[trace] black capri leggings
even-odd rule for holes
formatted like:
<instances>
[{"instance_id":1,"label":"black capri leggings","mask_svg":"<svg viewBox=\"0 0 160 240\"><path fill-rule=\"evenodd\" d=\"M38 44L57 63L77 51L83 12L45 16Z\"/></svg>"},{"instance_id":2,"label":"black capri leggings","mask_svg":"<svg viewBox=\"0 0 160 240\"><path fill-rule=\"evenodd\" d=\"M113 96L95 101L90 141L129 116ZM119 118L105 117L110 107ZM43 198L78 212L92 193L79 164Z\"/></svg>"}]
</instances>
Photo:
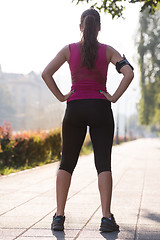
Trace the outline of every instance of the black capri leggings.
<instances>
[{"instance_id":1,"label":"black capri leggings","mask_svg":"<svg viewBox=\"0 0 160 240\"><path fill-rule=\"evenodd\" d=\"M98 174L104 171L111 171L111 151L113 142L114 128L114 121L111 107L111 103L107 100L99 99L83 99L81 100L76 100L68 102L65 114L63 121L62 130L62 160L59 169L62 169L72 174L77 163L80 151L84 141L86 134L87 130L87 126L89 126L89 130L94 152L95 164Z\"/></svg>"}]
</instances>

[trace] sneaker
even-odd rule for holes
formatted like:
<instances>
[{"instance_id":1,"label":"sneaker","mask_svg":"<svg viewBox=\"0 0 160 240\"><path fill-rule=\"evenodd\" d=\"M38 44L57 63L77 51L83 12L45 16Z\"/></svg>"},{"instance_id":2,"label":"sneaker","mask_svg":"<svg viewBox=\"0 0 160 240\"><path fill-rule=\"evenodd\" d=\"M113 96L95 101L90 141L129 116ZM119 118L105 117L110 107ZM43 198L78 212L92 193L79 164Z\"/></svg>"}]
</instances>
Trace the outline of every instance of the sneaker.
<instances>
[{"instance_id":1,"label":"sneaker","mask_svg":"<svg viewBox=\"0 0 160 240\"><path fill-rule=\"evenodd\" d=\"M53 221L51 225L51 230L58 231L63 231L64 230L64 226L65 216L56 216L56 213L53 217Z\"/></svg>"},{"instance_id":2,"label":"sneaker","mask_svg":"<svg viewBox=\"0 0 160 240\"><path fill-rule=\"evenodd\" d=\"M99 231L100 230L102 232L106 232L119 231L119 224L118 226L114 218L114 217L112 213L111 218L108 218L104 217L101 219L101 223Z\"/></svg>"}]
</instances>

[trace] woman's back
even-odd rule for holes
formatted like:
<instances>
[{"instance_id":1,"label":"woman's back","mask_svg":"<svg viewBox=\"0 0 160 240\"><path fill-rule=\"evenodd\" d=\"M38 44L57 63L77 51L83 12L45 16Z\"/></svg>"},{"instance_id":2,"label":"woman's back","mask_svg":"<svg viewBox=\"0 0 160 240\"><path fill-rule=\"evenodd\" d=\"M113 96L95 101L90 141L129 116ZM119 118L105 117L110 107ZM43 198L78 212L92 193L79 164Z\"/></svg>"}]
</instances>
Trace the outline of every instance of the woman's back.
<instances>
[{"instance_id":1,"label":"woman's back","mask_svg":"<svg viewBox=\"0 0 160 240\"><path fill-rule=\"evenodd\" d=\"M107 78L108 64L106 56L106 51L107 45L99 43L98 44L97 55L95 60L94 67L88 69L87 66L83 66L82 63L82 56L81 45L79 41L78 43L74 43L70 45L70 52L69 65L71 73L72 83L72 90L75 90L74 94L72 94L68 100L69 101L79 99L107 99L100 92L100 90L106 91L106 84Z\"/></svg>"}]
</instances>

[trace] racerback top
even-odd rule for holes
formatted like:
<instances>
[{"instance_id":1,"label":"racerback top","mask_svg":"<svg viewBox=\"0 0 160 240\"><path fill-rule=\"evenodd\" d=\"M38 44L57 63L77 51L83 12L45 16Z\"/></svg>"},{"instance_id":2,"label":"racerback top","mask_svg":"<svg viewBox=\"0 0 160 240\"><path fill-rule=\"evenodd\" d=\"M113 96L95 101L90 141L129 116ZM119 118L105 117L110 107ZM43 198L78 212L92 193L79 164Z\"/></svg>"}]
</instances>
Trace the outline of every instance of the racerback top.
<instances>
[{"instance_id":1,"label":"racerback top","mask_svg":"<svg viewBox=\"0 0 160 240\"><path fill-rule=\"evenodd\" d=\"M75 92L69 97L68 102L73 100L84 99L107 99L104 95L100 93L100 89L106 92L106 84L107 78L108 64L106 56L106 51L107 45L99 43L97 51L97 56L95 60L95 63L94 68L88 70L86 66L82 66L81 61L81 53L80 42L76 43L70 44L70 55L69 64L71 75L72 83L71 90L75 90Z\"/></svg>"}]
</instances>

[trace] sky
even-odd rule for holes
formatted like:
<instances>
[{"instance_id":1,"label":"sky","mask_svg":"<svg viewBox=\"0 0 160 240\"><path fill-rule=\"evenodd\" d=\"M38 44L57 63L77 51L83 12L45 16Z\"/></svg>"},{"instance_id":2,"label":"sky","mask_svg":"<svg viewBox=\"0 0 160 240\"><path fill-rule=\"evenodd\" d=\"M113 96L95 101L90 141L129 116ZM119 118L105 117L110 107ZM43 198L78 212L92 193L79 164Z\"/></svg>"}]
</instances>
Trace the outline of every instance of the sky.
<instances>
[{"instance_id":1,"label":"sky","mask_svg":"<svg viewBox=\"0 0 160 240\"><path fill-rule=\"evenodd\" d=\"M81 36L79 29L80 16L83 11L90 7L90 5L86 3L81 3L77 5L70 0L0 0L0 31L1 35L0 40L0 64L3 72L22 73L26 74L32 71L39 73L41 73L45 67L54 57L61 48L70 43L76 42L80 40ZM112 46L122 54L124 54L134 67L135 69L135 78L129 89L122 98L122 103L121 112L126 113L126 104L133 104L135 105L135 101L131 100L139 97L139 85L138 81L139 77L137 59L137 53L135 43L136 34L137 34L140 4L128 4L124 13L125 20L121 19L112 20L112 17L108 14L101 13L101 31L99 34L98 40ZM58 81L60 80L59 85L65 93L70 89L70 78L67 64L65 64L60 71L55 74L55 81L57 76ZM121 77L115 70L113 66L109 67L108 88L111 94L113 93L119 83ZM132 109L129 105L128 109Z\"/></svg>"}]
</instances>

